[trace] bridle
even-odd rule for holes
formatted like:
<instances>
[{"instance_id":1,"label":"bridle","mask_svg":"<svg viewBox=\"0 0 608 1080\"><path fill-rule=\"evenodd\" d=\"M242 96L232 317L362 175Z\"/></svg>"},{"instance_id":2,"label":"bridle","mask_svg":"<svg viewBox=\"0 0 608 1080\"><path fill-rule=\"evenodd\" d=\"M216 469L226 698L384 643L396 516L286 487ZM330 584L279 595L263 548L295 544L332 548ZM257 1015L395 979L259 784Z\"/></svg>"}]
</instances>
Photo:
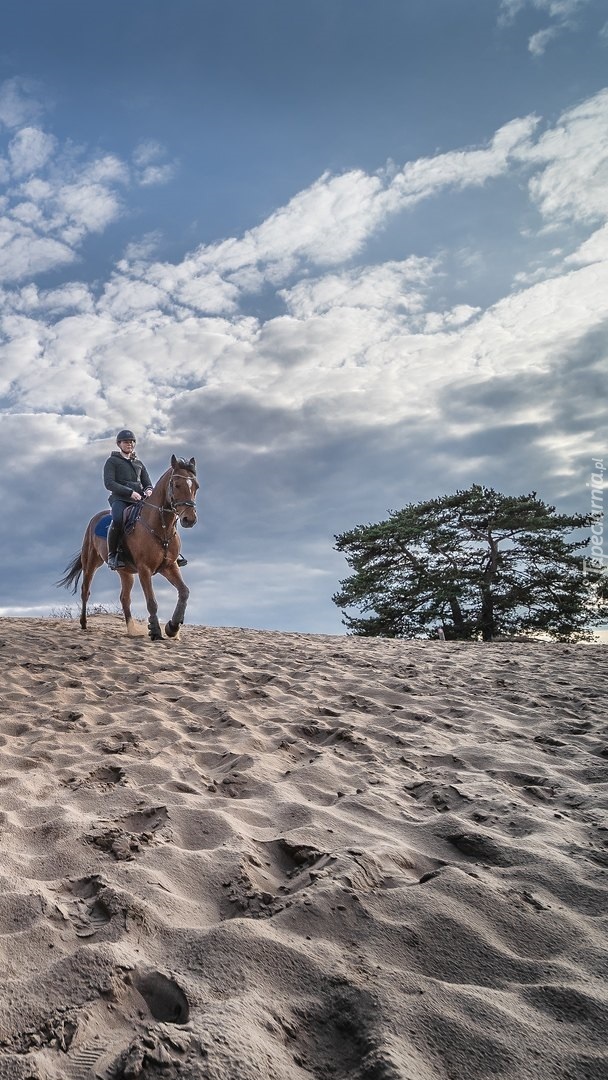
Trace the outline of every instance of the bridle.
<instances>
[{"instance_id":1,"label":"bridle","mask_svg":"<svg viewBox=\"0 0 608 1080\"><path fill-rule=\"evenodd\" d=\"M194 500L189 500L183 499L179 500L175 500L173 494L173 485L176 474L173 468L168 486L169 504L169 508L175 513L177 514L176 507L181 505L196 508L196 504ZM178 473L176 477L190 481L191 477Z\"/></svg>"}]
</instances>

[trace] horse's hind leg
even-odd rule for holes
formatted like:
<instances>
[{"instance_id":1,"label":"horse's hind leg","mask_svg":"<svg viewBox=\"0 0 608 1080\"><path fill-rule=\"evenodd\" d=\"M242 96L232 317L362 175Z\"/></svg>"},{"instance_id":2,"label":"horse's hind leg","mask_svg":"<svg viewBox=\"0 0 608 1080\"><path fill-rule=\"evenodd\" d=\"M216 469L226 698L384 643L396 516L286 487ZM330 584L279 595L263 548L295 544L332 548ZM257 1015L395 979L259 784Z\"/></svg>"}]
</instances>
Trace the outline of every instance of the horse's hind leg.
<instances>
[{"instance_id":1,"label":"horse's hind leg","mask_svg":"<svg viewBox=\"0 0 608 1080\"><path fill-rule=\"evenodd\" d=\"M165 626L165 632L168 637L175 638L178 634L184 619L187 603L189 596L189 590L184 581L179 570L175 564L170 564L159 572L178 590L178 600L174 611L169 622Z\"/></svg>"},{"instance_id":2,"label":"horse's hind leg","mask_svg":"<svg viewBox=\"0 0 608 1080\"><path fill-rule=\"evenodd\" d=\"M81 556L81 560L83 568L83 574L81 590L81 604L80 625L83 630L87 630L87 603L90 596L92 580L97 569L103 564L103 560L91 542L88 536L85 536L85 540L83 546Z\"/></svg>"},{"instance_id":3,"label":"horse's hind leg","mask_svg":"<svg viewBox=\"0 0 608 1080\"><path fill-rule=\"evenodd\" d=\"M83 575L81 590L81 604L80 625L81 629L86 630L87 628L87 602L90 596L92 575L85 573Z\"/></svg>"}]
</instances>

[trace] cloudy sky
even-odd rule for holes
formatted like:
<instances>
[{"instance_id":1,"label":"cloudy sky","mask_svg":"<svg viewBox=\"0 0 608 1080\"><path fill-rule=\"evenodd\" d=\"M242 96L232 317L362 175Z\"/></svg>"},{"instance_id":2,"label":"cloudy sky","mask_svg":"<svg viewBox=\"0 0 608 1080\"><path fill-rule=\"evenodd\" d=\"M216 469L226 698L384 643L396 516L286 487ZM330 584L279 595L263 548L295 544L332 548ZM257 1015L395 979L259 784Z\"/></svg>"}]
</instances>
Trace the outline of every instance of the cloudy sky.
<instances>
[{"instance_id":1,"label":"cloudy sky","mask_svg":"<svg viewBox=\"0 0 608 1080\"><path fill-rule=\"evenodd\" d=\"M52 585L79 546L88 518L107 503L100 472L120 426L136 429L140 454L155 479L176 454L196 457L201 481L199 526L182 536L191 595L189 622L340 633L342 617L330 598L349 568L333 547L333 534L386 516L389 510L477 482L514 494L534 490L563 511L589 511L592 457L608 459L605 417L608 308L608 13L603 0L186 0L53 0L9 0L4 9L0 67L0 385L2 476L0 615L43 615L73 600ZM104 567L95 578L92 602L115 604L119 579ZM160 580L161 617L173 608L173 589Z\"/></svg>"}]
</instances>

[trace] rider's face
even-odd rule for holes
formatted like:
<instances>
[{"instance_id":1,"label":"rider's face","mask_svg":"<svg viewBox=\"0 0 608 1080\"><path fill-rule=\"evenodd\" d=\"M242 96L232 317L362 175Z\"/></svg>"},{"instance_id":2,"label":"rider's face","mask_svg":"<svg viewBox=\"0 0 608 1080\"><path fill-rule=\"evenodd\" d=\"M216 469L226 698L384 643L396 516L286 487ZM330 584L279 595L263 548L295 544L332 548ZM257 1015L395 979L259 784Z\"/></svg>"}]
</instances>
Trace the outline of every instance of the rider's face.
<instances>
[{"instance_id":1,"label":"rider's face","mask_svg":"<svg viewBox=\"0 0 608 1080\"><path fill-rule=\"evenodd\" d=\"M129 454L133 452L135 445L135 440L121 440L119 444L118 444L121 451L125 454Z\"/></svg>"}]
</instances>

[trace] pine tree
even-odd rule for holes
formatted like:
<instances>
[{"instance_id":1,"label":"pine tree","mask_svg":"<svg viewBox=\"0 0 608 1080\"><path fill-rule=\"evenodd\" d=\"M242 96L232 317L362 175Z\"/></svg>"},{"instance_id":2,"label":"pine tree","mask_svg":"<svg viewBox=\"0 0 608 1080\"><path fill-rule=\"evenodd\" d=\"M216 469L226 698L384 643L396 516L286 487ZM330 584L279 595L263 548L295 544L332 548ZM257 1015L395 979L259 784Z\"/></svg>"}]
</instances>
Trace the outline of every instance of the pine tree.
<instances>
[{"instance_id":1,"label":"pine tree","mask_svg":"<svg viewBox=\"0 0 608 1080\"><path fill-rule=\"evenodd\" d=\"M353 634L395 637L436 637L441 629L446 639L490 641L499 635L526 634L548 636L561 642L591 639L590 627L608 619L606 577L585 574L582 553L588 545L589 539L568 539L574 531L590 527L594 515L563 515L537 498L536 492L514 498L476 484L467 490L406 506L379 523L360 526L335 537L337 550L344 552L354 575L340 582L341 589L332 599L343 611L345 624ZM349 616L344 608L356 608L367 617Z\"/></svg>"}]
</instances>

